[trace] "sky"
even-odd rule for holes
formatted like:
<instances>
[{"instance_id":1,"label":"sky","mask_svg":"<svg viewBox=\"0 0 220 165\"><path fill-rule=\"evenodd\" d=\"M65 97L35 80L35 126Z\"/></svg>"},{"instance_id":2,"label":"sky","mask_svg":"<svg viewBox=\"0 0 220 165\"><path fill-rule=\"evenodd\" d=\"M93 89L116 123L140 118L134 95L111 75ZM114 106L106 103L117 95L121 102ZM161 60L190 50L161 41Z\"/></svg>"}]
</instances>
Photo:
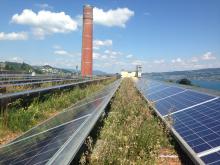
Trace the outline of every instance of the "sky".
<instances>
[{"instance_id":1,"label":"sky","mask_svg":"<svg viewBox=\"0 0 220 165\"><path fill-rule=\"evenodd\" d=\"M0 61L26 62L32 65L50 65L56 67L74 69L77 64L80 68L81 60L82 32L82 15L83 5L88 4L93 6L94 23L93 40L93 52L94 70L99 70L111 73L120 72L122 69L127 70L134 70L136 65L142 65L144 72L158 72L182 70L191 70L203 68L213 68L220 67L220 0L122 0L58 0L54 1L48 0L43 1L41 0L1 0L0 5Z\"/></svg>"}]
</instances>

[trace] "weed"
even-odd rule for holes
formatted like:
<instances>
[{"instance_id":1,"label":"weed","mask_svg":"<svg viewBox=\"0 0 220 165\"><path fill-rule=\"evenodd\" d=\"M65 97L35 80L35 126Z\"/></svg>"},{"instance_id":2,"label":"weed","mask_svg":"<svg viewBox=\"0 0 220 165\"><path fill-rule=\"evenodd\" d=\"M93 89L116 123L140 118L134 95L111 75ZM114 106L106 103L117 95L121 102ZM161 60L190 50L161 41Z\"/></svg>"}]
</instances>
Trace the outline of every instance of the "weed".
<instances>
[{"instance_id":1,"label":"weed","mask_svg":"<svg viewBox=\"0 0 220 165\"><path fill-rule=\"evenodd\" d=\"M169 136L163 126L160 122L156 117L152 115L147 104L141 97L137 91L134 87L133 81L130 79L124 79L122 83L120 88L116 94L111 104L111 109L107 118L105 119L103 128L101 129L100 136L95 145L93 145L93 151L87 163L92 164L155 164L157 158L159 154L160 148L170 146ZM85 164L85 154L81 162L81 163Z\"/></svg>"},{"instance_id":2,"label":"weed","mask_svg":"<svg viewBox=\"0 0 220 165\"><path fill-rule=\"evenodd\" d=\"M51 95L44 95L44 99L40 98L36 98L33 102L26 107L21 107L20 105L20 101L22 100L18 100L10 105L4 115L0 116L0 123L1 133L2 137L0 135L0 139L5 135L4 131L7 132L23 132L28 130L37 124L54 115L66 108L72 105L78 101L90 95L96 91L100 90L105 87L105 85L110 83L116 79L111 79L103 82L89 85L84 88L77 87L71 90L58 91L58 92Z\"/></svg>"}]
</instances>

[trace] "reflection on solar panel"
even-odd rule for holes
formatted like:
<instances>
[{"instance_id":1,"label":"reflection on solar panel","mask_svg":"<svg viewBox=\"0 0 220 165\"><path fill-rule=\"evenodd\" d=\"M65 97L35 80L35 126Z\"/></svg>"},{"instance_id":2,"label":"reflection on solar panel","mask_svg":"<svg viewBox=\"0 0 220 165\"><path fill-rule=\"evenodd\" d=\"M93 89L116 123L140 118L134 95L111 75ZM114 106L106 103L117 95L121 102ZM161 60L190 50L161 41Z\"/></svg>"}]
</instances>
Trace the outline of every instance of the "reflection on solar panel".
<instances>
[{"instance_id":1,"label":"reflection on solar panel","mask_svg":"<svg viewBox=\"0 0 220 165\"><path fill-rule=\"evenodd\" d=\"M171 129L176 137L191 156L194 162L201 164L220 164L220 98L216 96L209 95L181 87L172 85L165 83L150 80L143 79L136 81L136 86L145 98L149 101L153 101L155 106L155 111Z\"/></svg>"},{"instance_id":2,"label":"reflection on solar panel","mask_svg":"<svg viewBox=\"0 0 220 165\"><path fill-rule=\"evenodd\" d=\"M81 101L72 107L59 114L53 118L35 127L10 143L0 148L0 164L62 164L66 164L70 163L84 141L104 110L108 103L120 84L120 79L111 84L101 91L88 98Z\"/></svg>"}]
</instances>

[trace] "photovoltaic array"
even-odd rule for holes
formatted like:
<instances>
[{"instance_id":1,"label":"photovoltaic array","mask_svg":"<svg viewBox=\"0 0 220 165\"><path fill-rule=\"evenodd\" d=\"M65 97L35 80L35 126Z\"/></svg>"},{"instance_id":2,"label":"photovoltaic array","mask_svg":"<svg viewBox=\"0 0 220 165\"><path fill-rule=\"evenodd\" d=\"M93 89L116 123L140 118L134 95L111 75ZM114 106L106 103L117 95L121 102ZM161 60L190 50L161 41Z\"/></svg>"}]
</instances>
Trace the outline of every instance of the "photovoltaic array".
<instances>
[{"instance_id":1,"label":"photovoltaic array","mask_svg":"<svg viewBox=\"0 0 220 165\"><path fill-rule=\"evenodd\" d=\"M0 147L0 164L38 164L69 164L72 160L76 154L91 130L101 115L120 84L120 80L116 81L97 93L79 102L73 106L60 113L56 116L37 126L32 129L10 143L4 146Z\"/></svg>"},{"instance_id":2,"label":"photovoltaic array","mask_svg":"<svg viewBox=\"0 0 220 165\"><path fill-rule=\"evenodd\" d=\"M136 86L145 99L153 104L156 112L162 119L171 129L176 137L183 147L188 153L192 157L193 161L199 164L220 164L220 98L217 96L211 95L193 90L184 88L176 85L172 85L164 82L149 80L143 78L136 81Z\"/></svg>"}]
</instances>

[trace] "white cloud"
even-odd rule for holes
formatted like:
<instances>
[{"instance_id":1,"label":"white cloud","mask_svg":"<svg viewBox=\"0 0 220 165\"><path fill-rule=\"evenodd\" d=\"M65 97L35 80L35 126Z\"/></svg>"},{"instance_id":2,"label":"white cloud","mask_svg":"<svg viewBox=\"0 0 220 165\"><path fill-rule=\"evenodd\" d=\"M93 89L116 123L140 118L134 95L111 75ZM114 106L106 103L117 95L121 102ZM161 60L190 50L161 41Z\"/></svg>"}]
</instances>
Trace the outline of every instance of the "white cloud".
<instances>
[{"instance_id":1,"label":"white cloud","mask_svg":"<svg viewBox=\"0 0 220 165\"><path fill-rule=\"evenodd\" d=\"M112 46L113 43L112 40L95 40L93 41L94 47L107 46Z\"/></svg>"},{"instance_id":2,"label":"white cloud","mask_svg":"<svg viewBox=\"0 0 220 165\"><path fill-rule=\"evenodd\" d=\"M105 11L102 9L96 8L96 6L93 10L94 21L95 23L110 27L116 26L121 27L126 27L126 22L134 15L134 11L130 10L127 8L120 8L114 9L116 10L111 9L107 11Z\"/></svg>"},{"instance_id":3,"label":"white cloud","mask_svg":"<svg viewBox=\"0 0 220 165\"><path fill-rule=\"evenodd\" d=\"M36 4L34 5L42 9L53 9L53 7L48 4L44 3L40 4Z\"/></svg>"},{"instance_id":4,"label":"white cloud","mask_svg":"<svg viewBox=\"0 0 220 165\"><path fill-rule=\"evenodd\" d=\"M62 49L58 49L54 48L55 49L53 53L56 55L62 56L66 56L73 57L79 56L82 54L80 53L72 53Z\"/></svg>"},{"instance_id":5,"label":"white cloud","mask_svg":"<svg viewBox=\"0 0 220 165\"><path fill-rule=\"evenodd\" d=\"M107 55L102 55L102 57L101 55L102 59L107 59L108 58Z\"/></svg>"},{"instance_id":6,"label":"white cloud","mask_svg":"<svg viewBox=\"0 0 220 165\"><path fill-rule=\"evenodd\" d=\"M53 48L56 49L61 49L63 48L59 45L54 45Z\"/></svg>"},{"instance_id":7,"label":"white cloud","mask_svg":"<svg viewBox=\"0 0 220 165\"><path fill-rule=\"evenodd\" d=\"M100 58L100 54L95 52L93 52L93 59L99 59Z\"/></svg>"},{"instance_id":8,"label":"white cloud","mask_svg":"<svg viewBox=\"0 0 220 165\"><path fill-rule=\"evenodd\" d=\"M133 56L134 55L130 54L125 57L127 58L132 58Z\"/></svg>"},{"instance_id":9,"label":"white cloud","mask_svg":"<svg viewBox=\"0 0 220 165\"><path fill-rule=\"evenodd\" d=\"M20 57L13 57L8 61L14 62L23 63L25 61Z\"/></svg>"},{"instance_id":10,"label":"white cloud","mask_svg":"<svg viewBox=\"0 0 220 165\"><path fill-rule=\"evenodd\" d=\"M154 63L157 64L161 64L165 63L165 60L163 59L159 60L154 60Z\"/></svg>"},{"instance_id":11,"label":"white cloud","mask_svg":"<svg viewBox=\"0 0 220 165\"><path fill-rule=\"evenodd\" d=\"M191 62L196 63L199 61L197 57L192 57L191 60Z\"/></svg>"},{"instance_id":12,"label":"white cloud","mask_svg":"<svg viewBox=\"0 0 220 165\"><path fill-rule=\"evenodd\" d=\"M202 56L202 60L215 60L217 58L211 53L213 52L208 52L206 53Z\"/></svg>"},{"instance_id":13,"label":"white cloud","mask_svg":"<svg viewBox=\"0 0 220 165\"><path fill-rule=\"evenodd\" d=\"M118 51L106 50L103 52L109 57L113 59L118 58L121 54L122 56L122 53Z\"/></svg>"},{"instance_id":14,"label":"white cloud","mask_svg":"<svg viewBox=\"0 0 220 165\"><path fill-rule=\"evenodd\" d=\"M42 39L46 36L45 35L56 33L66 33L77 30L77 22L74 20L68 15L67 15L63 12L56 13L54 12L42 10L37 13L36 13L29 9L24 9L21 14L16 14L12 16L11 22L23 25L27 25L31 27L33 31L34 35L41 39Z\"/></svg>"},{"instance_id":15,"label":"white cloud","mask_svg":"<svg viewBox=\"0 0 220 165\"><path fill-rule=\"evenodd\" d=\"M141 60L135 60L130 64L135 65L143 65L145 62Z\"/></svg>"},{"instance_id":16,"label":"white cloud","mask_svg":"<svg viewBox=\"0 0 220 165\"><path fill-rule=\"evenodd\" d=\"M180 58L175 59L171 60L172 63L182 63L184 61Z\"/></svg>"},{"instance_id":17,"label":"white cloud","mask_svg":"<svg viewBox=\"0 0 220 165\"><path fill-rule=\"evenodd\" d=\"M101 47L93 46L94 51L95 50L99 50L100 48Z\"/></svg>"},{"instance_id":18,"label":"white cloud","mask_svg":"<svg viewBox=\"0 0 220 165\"><path fill-rule=\"evenodd\" d=\"M28 34L24 32L15 33L17 32L8 33L0 32L0 40L27 40L28 38Z\"/></svg>"},{"instance_id":19,"label":"white cloud","mask_svg":"<svg viewBox=\"0 0 220 165\"><path fill-rule=\"evenodd\" d=\"M69 55L69 53L67 51L63 50L56 50L55 49L54 54L59 55Z\"/></svg>"}]
</instances>

